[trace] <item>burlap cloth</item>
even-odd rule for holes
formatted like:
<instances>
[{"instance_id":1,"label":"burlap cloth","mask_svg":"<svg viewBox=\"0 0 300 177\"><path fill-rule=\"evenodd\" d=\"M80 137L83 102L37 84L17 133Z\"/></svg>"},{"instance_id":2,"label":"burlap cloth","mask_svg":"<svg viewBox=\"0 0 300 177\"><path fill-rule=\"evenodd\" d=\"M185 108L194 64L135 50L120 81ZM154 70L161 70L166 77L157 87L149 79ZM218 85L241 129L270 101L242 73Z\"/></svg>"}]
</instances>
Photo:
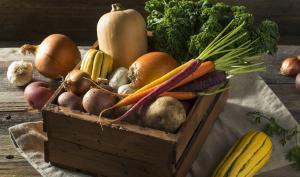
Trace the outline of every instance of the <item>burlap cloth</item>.
<instances>
[{"instance_id":1,"label":"burlap cloth","mask_svg":"<svg viewBox=\"0 0 300 177\"><path fill-rule=\"evenodd\" d=\"M259 111L267 115L275 117L279 123L287 128L293 128L298 125L296 121L274 93L259 76L253 74L232 78L230 82L230 95L224 110L215 124L208 137L190 171L187 177L209 177L213 170L236 140L250 130L261 129L258 125L253 125L247 115L248 111ZM82 177L87 175L79 173L72 172L52 166L49 164L44 162L43 149L43 142L46 138L46 137L42 130L42 122L35 122L31 123L23 123L9 128L9 131L16 146L19 151L28 161L42 176L49 177ZM293 142L289 142L285 147L280 146L278 139L273 138L273 153L271 159L267 164L260 172L266 172L286 166L290 164L285 158L285 153L293 144ZM291 176L287 172L285 177L295 177L295 173Z\"/></svg>"}]
</instances>

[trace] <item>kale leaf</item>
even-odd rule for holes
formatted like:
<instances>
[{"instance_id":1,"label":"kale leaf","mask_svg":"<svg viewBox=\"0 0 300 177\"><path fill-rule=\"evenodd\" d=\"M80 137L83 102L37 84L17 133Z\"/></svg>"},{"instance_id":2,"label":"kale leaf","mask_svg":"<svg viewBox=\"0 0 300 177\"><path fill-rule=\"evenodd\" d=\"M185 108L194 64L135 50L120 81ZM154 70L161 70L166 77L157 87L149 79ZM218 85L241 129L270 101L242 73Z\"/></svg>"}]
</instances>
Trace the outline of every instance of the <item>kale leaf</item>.
<instances>
[{"instance_id":1,"label":"kale leaf","mask_svg":"<svg viewBox=\"0 0 300 177\"><path fill-rule=\"evenodd\" d=\"M212 3L208 0L150 0L146 2L145 9L149 14L147 20L148 30L153 31L154 35L151 41L155 49L169 53L180 62L183 62L193 57L197 57L202 50L216 37L229 22L233 20L232 29L245 22L242 32L247 34L244 38L234 43L230 47L238 46L248 40L251 40L254 44L254 55L263 53L272 54L276 53L279 36L278 27L276 23L269 20L266 20L259 24L255 24L253 15L247 11L246 7L242 6L232 6L221 3Z\"/></svg>"}]
</instances>

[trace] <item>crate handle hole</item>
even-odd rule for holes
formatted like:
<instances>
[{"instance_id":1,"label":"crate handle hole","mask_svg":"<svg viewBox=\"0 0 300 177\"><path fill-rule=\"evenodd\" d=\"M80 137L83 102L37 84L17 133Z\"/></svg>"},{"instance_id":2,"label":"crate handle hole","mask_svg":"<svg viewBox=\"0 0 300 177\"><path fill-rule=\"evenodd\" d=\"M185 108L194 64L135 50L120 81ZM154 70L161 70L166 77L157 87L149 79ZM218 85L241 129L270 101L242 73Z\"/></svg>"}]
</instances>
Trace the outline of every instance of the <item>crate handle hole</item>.
<instances>
[{"instance_id":1,"label":"crate handle hole","mask_svg":"<svg viewBox=\"0 0 300 177\"><path fill-rule=\"evenodd\" d=\"M13 159L15 157L12 155L8 155L7 154L6 159Z\"/></svg>"}]
</instances>

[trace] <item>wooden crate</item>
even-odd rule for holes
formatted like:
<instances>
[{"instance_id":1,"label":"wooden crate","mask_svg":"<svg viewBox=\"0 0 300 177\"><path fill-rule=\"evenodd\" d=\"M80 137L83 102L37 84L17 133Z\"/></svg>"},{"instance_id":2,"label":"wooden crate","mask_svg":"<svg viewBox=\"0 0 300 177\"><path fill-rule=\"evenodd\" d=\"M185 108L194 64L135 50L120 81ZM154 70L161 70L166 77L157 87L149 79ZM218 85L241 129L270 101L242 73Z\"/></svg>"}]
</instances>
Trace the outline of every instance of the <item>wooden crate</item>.
<instances>
[{"instance_id":1,"label":"wooden crate","mask_svg":"<svg viewBox=\"0 0 300 177\"><path fill-rule=\"evenodd\" d=\"M42 111L44 124L44 131L47 132L48 139L45 143L44 149L45 155L45 161L49 162L53 165L79 171L85 172L95 176L116 177L185 177L189 170L208 134L213 124L222 110L226 101L228 93L226 92L216 95L200 97L197 99L187 117L187 121L182 125L176 134L168 133L123 122L119 124L109 124L104 117L100 127L98 117L75 111L54 104L58 95L63 90L62 85L56 92L47 105Z\"/></svg>"}]
</instances>

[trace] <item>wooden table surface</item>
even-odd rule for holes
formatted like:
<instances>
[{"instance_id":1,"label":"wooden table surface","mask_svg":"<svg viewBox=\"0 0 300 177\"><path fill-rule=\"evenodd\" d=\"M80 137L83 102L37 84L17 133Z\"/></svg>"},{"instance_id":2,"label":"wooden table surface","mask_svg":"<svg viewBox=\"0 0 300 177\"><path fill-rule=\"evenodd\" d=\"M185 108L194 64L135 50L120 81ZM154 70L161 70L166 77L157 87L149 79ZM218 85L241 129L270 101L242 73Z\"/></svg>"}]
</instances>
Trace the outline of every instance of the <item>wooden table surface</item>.
<instances>
[{"instance_id":1,"label":"wooden table surface","mask_svg":"<svg viewBox=\"0 0 300 177\"><path fill-rule=\"evenodd\" d=\"M42 120L41 113L35 110L32 110L23 98L23 88L18 88L10 85L6 78L7 66L13 61L22 59L31 61L33 57L29 56L24 57L19 53L17 48L0 48L0 80L2 81L0 85L0 177L35 177L40 176L20 154L16 150L10 139L8 132L8 127L24 122L35 121ZM272 57L268 56L264 57L267 64L267 72L262 74L261 74L265 81L281 100L283 103L290 111L295 118L300 122L300 92L297 92L294 88L294 79L282 76L278 72L283 58L300 54L300 46L279 46L279 50L277 55ZM260 175L260 177L286 177L283 172L287 170L291 171L291 167L286 167L280 171L281 170L274 171L275 176L271 173L264 175ZM37 80L48 80L35 73L33 77ZM295 173L292 177L300 176L300 174L295 171ZM80 50L84 53L85 46Z\"/></svg>"}]
</instances>

